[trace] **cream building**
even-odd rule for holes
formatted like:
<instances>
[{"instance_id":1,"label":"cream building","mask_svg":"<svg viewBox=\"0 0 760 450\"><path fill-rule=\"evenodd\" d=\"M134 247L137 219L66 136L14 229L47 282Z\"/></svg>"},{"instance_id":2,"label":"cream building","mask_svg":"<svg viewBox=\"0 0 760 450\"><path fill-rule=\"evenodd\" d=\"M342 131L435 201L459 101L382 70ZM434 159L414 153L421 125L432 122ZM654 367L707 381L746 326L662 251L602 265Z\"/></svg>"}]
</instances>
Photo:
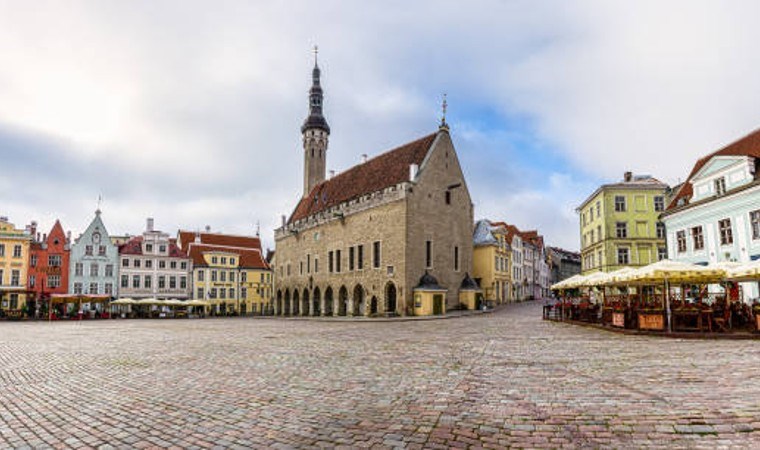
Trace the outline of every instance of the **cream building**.
<instances>
[{"instance_id":1,"label":"cream building","mask_svg":"<svg viewBox=\"0 0 760 450\"><path fill-rule=\"evenodd\" d=\"M330 129L322 113L322 90L320 86L320 70L315 64L310 95L310 113L302 128L304 160L304 184L301 198L292 213L275 232L276 250L276 275L275 312L281 315L414 315L415 288L435 286L434 301L444 303L431 305L430 311L443 311L460 305L460 288L472 263L472 234L473 206L448 128L443 119L438 131L367 160L329 179L325 179L326 159Z\"/></svg>"},{"instance_id":2,"label":"cream building","mask_svg":"<svg viewBox=\"0 0 760 450\"><path fill-rule=\"evenodd\" d=\"M193 268L192 275L193 285L192 295L194 299L208 301L211 305L209 313L222 315L252 315L271 314L271 306L273 278L271 268L263 256L259 237L221 234L220 233L179 231L177 240L178 246L191 257Z\"/></svg>"}]
</instances>

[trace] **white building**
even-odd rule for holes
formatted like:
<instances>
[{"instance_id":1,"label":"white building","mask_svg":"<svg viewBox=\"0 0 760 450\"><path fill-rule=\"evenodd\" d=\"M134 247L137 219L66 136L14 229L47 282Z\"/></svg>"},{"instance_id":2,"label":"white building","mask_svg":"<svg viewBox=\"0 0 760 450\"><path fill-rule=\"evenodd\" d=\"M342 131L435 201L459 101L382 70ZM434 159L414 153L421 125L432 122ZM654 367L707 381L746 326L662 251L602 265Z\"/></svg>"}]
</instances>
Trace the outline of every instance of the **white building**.
<instances>
[{"instance_id":1,"label":"white building","mask_svg":"<svg viewBox=\"0 0 760 450\"><path fill-rule=\"evenodd\" d=\"M747 136L697 161L685 183L678 187L661 219L666 224L668 255L670 259L700 264L728 261L746 262L760 258L760 180L758 172L760 165L760 129ZM742 291L745 302L759 297L758 282L742 283Z\"/></svg>"},{"instance_id":2,"label":"white building","mask_svg":"<svg viewBox=\"0 0 760 450\"><path fill-rule=\"evenodd\" d=\"M190 275L192 270L191 260L168 234L154 229L153 219L148 217L146 229L142 236L135 236L119 247L119 297L142 298L154 297L158 298L189 299L191 291L191 279Z\"/></svg>"}]
</instances>

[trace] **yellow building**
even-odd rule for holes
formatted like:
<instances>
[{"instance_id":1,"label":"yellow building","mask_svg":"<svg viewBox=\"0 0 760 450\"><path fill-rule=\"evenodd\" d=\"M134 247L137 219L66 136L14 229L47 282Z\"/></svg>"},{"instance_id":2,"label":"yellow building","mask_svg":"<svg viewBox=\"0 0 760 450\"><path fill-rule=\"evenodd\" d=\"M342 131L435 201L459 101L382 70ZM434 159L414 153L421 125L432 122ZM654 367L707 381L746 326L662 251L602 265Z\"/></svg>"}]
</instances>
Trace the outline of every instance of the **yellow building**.
<instances>
[{"instance_id":1,"label":"yellow building","mask_svg":"<svg viewBox=\"0 0 760 450\"><path fill-rule=\"evenodd\" d=\"M512 281L511 276L511 258L510 233L508 227L503 222L493 222L484 219L476 222L473 240L473 278L477 281L484 292L485 299L499 305L511 301L515 298L511 292Z\"/></svg>"},{"instance_id":2,"label":"yellow building","mask_svg":"<svg viewBox=\"0 0 760 450\"><path fill-rule=\"evenodd\" d=\"M261 252L259 237L237 236L208 233L179 232L178 243L193 261L193 298L211 303L209 313L224 315L258 315L271 313L273 290L272 272Z\"/></svg>"},{"instance_id":3,"label":"yellow building","mask_svg":"<svg viewBox=\"0 0 760 450\"><path fill-rule=\"evenodd\" d=\"M32 237L30 233L24 230L16 229L14 225L8 222L7 217L0 217L0 311L1 315L12 317L21 317L27 299L26 290L30 253L30 248Z\"/></svg>"},{"instance_id":4,"label":"yellow building","mask_svg":"<svg viewBox=\"0 0 760 450\"><path fill-rule=\"evenodd\" d=\"M635 176L630 172L626 172L622 181L615 183L602 185L577 208L580 221L582 274L598 271L613 271L628 266L643 266L667 257L667 251L665 243L665 226L658 218L664 210L668 186L651 176Z\"/></svg>"}]
</instances>

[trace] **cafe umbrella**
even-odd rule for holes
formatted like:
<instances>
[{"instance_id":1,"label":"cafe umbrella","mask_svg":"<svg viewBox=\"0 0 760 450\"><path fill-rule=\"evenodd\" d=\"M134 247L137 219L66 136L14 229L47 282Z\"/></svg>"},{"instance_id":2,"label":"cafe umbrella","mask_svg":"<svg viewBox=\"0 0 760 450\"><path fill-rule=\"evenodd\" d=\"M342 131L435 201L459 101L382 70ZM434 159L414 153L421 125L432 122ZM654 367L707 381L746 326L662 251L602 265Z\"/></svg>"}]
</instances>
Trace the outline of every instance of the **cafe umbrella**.
<instances>
[{"instance_id":1,"label":"cafe umbrella","mask_svg":"<svg viewBox=\"0 0 760 450\"><path fill-rule=\"evenodd\" d=\"M620 282L631 284L647 285L664 284L665 290L665 307L668 333L672 330L670 300L669 290L672 283L706 283L720 281L725 275L725 270L670 260L663 260L640 268L620 277Z\"/></svg>"}]
</instances>

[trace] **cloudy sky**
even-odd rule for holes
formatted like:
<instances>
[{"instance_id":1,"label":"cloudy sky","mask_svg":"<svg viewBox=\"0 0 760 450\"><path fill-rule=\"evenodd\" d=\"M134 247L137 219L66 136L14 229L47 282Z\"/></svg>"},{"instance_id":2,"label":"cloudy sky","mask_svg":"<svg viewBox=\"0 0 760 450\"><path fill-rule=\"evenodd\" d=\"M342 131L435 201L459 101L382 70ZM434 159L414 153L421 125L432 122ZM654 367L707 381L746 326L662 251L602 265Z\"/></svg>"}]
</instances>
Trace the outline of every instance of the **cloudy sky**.
<instances>
[{"instance_id":1,"label":"cloudy sky","mask_svg":"<svg viewBox=\"0 0 760 450\"><path fill-rule=\"evenodd\" d=\"M306 115L313 45L319 44L327 117L332 129L327 166L339 172L357 163L362 153L373 155L436 130L442 92L448 93L448 119L476 208L476 216L508 221L523 229L538 228L552 245L579 248L575 207L600 183L620 179L625 170L648 173L672 184L686 177L695 159L752 131L760 125L760 26L760 3L753 1L572 1L386 1L380 2L298 1L146 1L0 1L0 212L19 226L36 219L45 232L58 217L76 235L87 226L101 194L104 221L112 234L141 233L146 217L154 217L158 228L174 233L178 227L252 234L259 221L265 245L273 246L273 230L282 214L290 214L302 190L302 158L299 126Z\"/></svg>"}]
</instances>

